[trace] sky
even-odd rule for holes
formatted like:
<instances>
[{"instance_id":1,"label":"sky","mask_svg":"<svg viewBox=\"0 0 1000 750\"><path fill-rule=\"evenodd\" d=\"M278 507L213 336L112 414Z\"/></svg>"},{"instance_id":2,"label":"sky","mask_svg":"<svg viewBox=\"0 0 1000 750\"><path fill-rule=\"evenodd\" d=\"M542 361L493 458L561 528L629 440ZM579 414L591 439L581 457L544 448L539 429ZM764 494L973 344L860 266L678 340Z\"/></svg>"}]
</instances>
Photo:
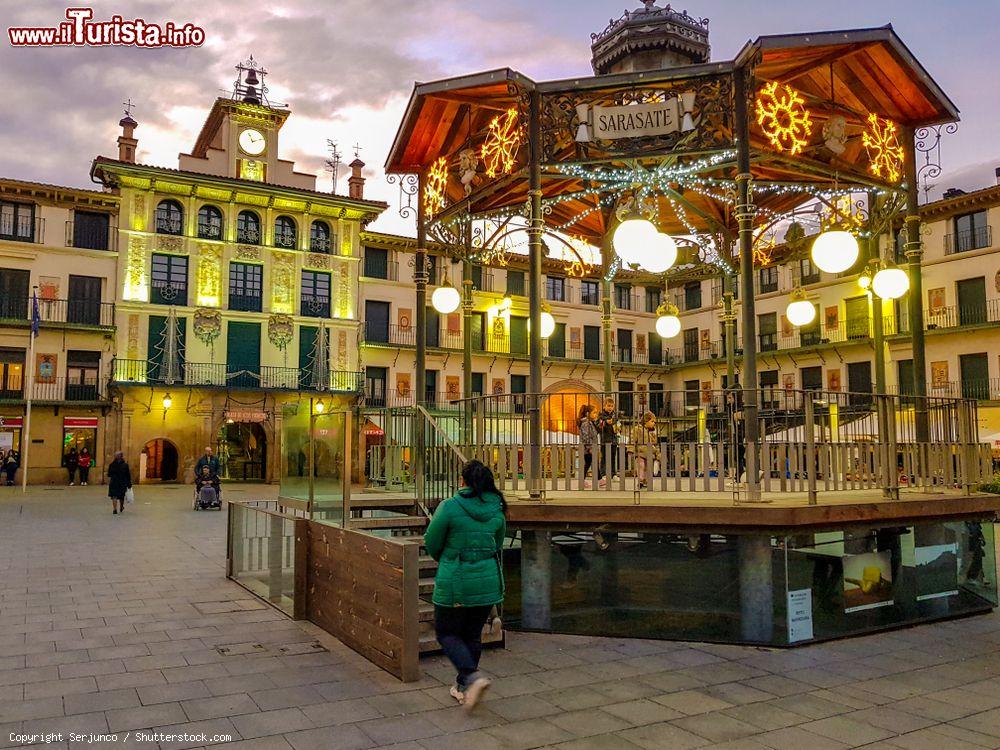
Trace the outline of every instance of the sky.
<instances>
[{"instance_id":1,"label":"sky","mask_svg":"<svg viewBox=\"0 0 1000 750\"><path fill-rule=\"evenodd\" d=\"M258 3L211 0L93 0L96 21L116 15L156 22L193 23L206 31L204 45L184 49L104 47L13 48L7 40L6 26L51 26L65 20L66 3L47 0L0 0L0 67L6 101L0 111L0 177L92 188L88 170L95 155L115 156L123 100L131 98L138 123L138 161L176 168L178 153L189 151L214 99L231 91L235 64L251 54L267 68L271 100L288 104L292 114L281 133L281 157L296 160L298 170L318 173L318 190L330 190L332 177L324 169L327 139L336 140L349 163L357 143L366 166L366 197L388 201L390 208L371 228L412 235L412 221L398 217L398 189L386 183L382 167L414 83L507 66L538 80L590 75L590 36L626 10L641 7L639 0L419 0L392 3L355 0L270 0ZM806 0L685 0L673 7L709 19L713 61L732 59L747 41L760 35L881 26L889 23L962 112L959 131L941 141L943 173L929 194L933 199L950 186L969 190L993 184L1000 161L1000 141L994 136L1000 113L998 92L1000 0L841 0L823 3ZM346 168L339 181L339 192L346 193Z\"/></svg>"}]
</instances>

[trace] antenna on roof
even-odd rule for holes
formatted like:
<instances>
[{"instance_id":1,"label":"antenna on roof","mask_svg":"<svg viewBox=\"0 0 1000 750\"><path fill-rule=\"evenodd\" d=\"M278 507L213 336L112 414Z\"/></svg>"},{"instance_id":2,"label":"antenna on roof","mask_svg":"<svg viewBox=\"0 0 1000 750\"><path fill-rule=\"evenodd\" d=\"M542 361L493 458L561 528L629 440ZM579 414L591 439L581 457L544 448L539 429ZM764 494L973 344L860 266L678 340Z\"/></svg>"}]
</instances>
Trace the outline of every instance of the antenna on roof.
<instances>
[{"instance_id":1,"label":"antenna on roof","mask_svg":"<svg viewBox=\"0 0 1000 750\"><path fill-rule=\"evenodd\" d=\"M327 138L327 145L330 158L325 161L327 171L331 172L332 176L332 192L336 195L339 169L341 164L342 156L339 151L337 142Z\"/></svg>"}]
</instances>

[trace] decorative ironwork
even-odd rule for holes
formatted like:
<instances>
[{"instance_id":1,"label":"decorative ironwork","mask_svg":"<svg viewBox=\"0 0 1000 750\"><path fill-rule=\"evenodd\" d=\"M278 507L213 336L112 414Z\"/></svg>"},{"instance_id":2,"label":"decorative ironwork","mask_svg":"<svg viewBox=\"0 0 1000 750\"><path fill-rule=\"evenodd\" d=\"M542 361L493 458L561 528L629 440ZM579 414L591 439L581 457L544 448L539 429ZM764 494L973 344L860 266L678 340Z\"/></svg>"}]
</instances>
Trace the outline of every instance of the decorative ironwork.
<instances>
[{"instance_id":1,"label":"decorative ironwork","mask_svg":"<svg viewBox=\"0 0 1000 750\"><path fill-rule=\"evenodd\" d=\"M688 14L687 10L679 12L674 10L668 3L664 8L659 8L654 5L655 0L642 0L644 8L634 11L626 11L619 19L610 19L606 28L600 32L591 34L592 42L597 42L611 35L622 24L632 20L647 21L651 22L662 19L678 22L686 26L698 29L707 35L709 22L707 17L699 18Z\"/></svg>"},{"instance_id":2,"label":"decorative ironwork","mask_svg":"<svg viewBox=\"0 0 1000 750\"><path fill-rule=\"evenodd\" d=\"M803 98L799 92L787 85L772 81L764 86L758 93L756 100L756 120L766 138L778 151L786 151L791 155L799 154L807 143L812 131L812 120Z\"/></svg>"},{"instance_id":3,"label":"decorative ironwork","mask_svg":"<svg viewBox=\"0 0 1000 750\"><path fill-rule=\"evenodd\" d=\"M429 169L424 188L423 201L425 215L430 219L445 207L448 175L447 158L442 156L435 161Z\"/></svg>"},{"instance_id":4,"label":"decorative ironwork","mask_svg":"<svg viewBox=\"0 0 1000 750\"><path fill-rule=\"evenodd\" d=\"M952 123L943 125L923 127L917 129L914 133L914 148L916 153L924 155L924 162L918 166L916 175L918 185L924 194L924 202L928 200L929 192L935 185L931 180L938 178L942 171L940 146L942 135L952 135L958 131L958 123Z\"/></svg>"},{"instance_id":5,"label":"decorative ironwork","mask_svg":"<svg viewBox=\"0 0 1000 750\"><path fill-rule=\"evenodd\" d=\"M510 173L513 169L516 161L517 152L524 139L524 131L518 120L519 113L517 107L511 107L505 113L495 116L489 124L486 138L481 149L481 153L486 169L486 175L491 178Z\"/></svg>"},{"instance_id":6,"label":"decorative ironwork","mask_svg":"<svg viewBox=\"0 0 1000 750\"><path fill-rule=\"evenodd\" d=\"M410 173L401 175L393 174L387 174L386 181L391 185L398 183L399 197L399 204L398 213L401 218L406 219L416 216L417 207L413 201L419 190L419 177L415 174Z\"/></svg>"},{"instance_id":7,"label":"decorative ironwork","mask_svg":"<svg viewBox=\"0 0 1000 750\"><path fill-rule=\"evenodd\" d=\"M546 94L541 97L540 119L542 161L551 163L603 158L615 155L636 157L668 151L676 153L733 147L733 83L731 75L712 75L642 86L635 85L617 89L597 91L584 95L578 92L563 92ZM576 140L581 125L586 125L586 114L596 106L605 107L663 102L681 96L692 102L691 111L683 113L693 127L662 135L611 140L595 139L582 142Z\"/></svg>"},{"instance_id":8,"label":"decorative ironwork","mask_svg":"<svg viewBox=\"0 0 1000 750\"><path fill-rule=\"evenodd\" d=\"M250 55L248 60L237 64L235 68L237 75L233 85L232 99L274 108L284 108L285 104L270 102L267 96L269 90L265 83L265 79L268 71Z\"/></svg>"},{"instance_id":9,"label":"decorative ironwork","mask_svg":"<svg viewBox=\"0 0 1000 750\"><path fill-rule=\"evenodd\" d=\"M875 113L870 113L867 119L868 125L862 136L862 141L870 161L869 171L877 177L882 177L893 183L898 182L901 176L903 160L903 150L898 140L898 127L894 121L878 117Z\"/></svg>"}]
</instances>

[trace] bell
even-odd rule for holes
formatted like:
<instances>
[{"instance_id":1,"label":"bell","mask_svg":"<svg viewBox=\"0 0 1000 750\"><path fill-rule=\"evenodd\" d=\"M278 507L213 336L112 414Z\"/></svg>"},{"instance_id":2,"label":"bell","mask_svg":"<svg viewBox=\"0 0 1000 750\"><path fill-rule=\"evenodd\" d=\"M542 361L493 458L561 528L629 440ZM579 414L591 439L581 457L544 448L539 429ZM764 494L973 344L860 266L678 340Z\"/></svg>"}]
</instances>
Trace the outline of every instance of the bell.
<instances>
[{"instance_id":1,"label":"bell","mask_svg":"<svg viewBox=\"0 0 1000 750\"><path fill-rule=\"evenodd\" d=\"M259 84L259 80L255 70L250 68L246 76L245 83L249 86L255 86Z\"/></svg>"}]
</instances>

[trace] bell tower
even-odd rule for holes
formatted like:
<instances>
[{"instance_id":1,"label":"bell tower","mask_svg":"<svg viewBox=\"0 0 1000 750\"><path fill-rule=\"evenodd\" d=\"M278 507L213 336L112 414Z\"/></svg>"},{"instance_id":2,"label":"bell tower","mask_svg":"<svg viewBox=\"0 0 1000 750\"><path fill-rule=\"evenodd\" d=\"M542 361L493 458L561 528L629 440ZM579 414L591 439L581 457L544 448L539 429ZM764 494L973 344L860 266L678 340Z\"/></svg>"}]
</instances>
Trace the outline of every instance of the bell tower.
<instances>
[{"instance_id":1,"label":"bell tower","mask_svg":"<svg viewBox=\"0 0 1000 750\"><path fill-rule=\"evenodd\" d=\"M668 4L659 8L653 0L643 0L641 8L625 12L618 20L611 19L603 31L591 35L592 65L595 74L602 75L664 69L708 62L710 58L710 48L708 40L708 19L691 16L686 10L678 12Z\"/></svg>"}]
</instances>

